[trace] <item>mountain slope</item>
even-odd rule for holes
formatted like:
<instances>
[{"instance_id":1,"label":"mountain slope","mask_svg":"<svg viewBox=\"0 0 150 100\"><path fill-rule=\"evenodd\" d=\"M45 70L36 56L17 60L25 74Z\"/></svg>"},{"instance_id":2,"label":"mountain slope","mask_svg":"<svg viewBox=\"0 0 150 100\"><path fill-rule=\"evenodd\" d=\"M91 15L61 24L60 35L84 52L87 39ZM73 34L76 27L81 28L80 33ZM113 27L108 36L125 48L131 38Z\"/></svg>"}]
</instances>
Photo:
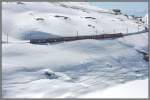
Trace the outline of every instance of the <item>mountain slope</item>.
<instances>
[{"instance_id":1,"label":"mountain slope","mask_svg":"<svg viewBox=\"0 0 150 100\"><path fill-rule=\"evenodd\" d=\"M61 2L57 2L52 3L48 2L23 2L19 3L15 2L2 2L2 42L3 40L2 49L2 87L3 97L8 98L8 97L27 98L49 98L56 97L61 98L74 97L78 97L86 93L90 93L96 91L101 91L119 84L123 84L130 81L137 80L146 79L148 76L148 63L143 59L143 55L136 50L143 50L148 52L148 33L139 34L125 37L117 39L99 40L84 40L60 43L52 44L35 45L28 42L30 38L47 38L63 36L76 36L77 32L81 35L104 34L108 34L122 32L124 35L128 32L138 32L138 24L140 24L139 31L145 29L144 23L139 22L135 19L129 18L122 14L116 15L110 10L94 7L87 3Z\"/></svg>"},{"instance_id":2,"label":"mountain slope","mask_svg":"<svg viewBox=\"0 0 150 100\"><path fill-rule=\"evenodd\" d=\"M25 39L26 35L31 35L31 38L32 36L32 31L36 31L49 33L54 35L65 36L74 36L78 33L79 35L100 34L107 33L105 34L110 34L116 32L120 32L124 33L131 32L136 32L138 29L138 25L136 21L134 20L129 19L125 16L121 14L122 15L115 15L112 11L108 10L105 10L91 6L86 3L81 3L83 4L77 3L60 3L47 3L45 2L39 3L26 2L22 4L12 3L3 3L3 9L2 13L3 23L3 33L6 34L6 32L10 36L19 39ZM144 26L140 25L140 30L144 29ZM11 15L11 17L9 16L7 15ZM30 33L31 30L31 34Z\"/></svg>"}]
</instances>

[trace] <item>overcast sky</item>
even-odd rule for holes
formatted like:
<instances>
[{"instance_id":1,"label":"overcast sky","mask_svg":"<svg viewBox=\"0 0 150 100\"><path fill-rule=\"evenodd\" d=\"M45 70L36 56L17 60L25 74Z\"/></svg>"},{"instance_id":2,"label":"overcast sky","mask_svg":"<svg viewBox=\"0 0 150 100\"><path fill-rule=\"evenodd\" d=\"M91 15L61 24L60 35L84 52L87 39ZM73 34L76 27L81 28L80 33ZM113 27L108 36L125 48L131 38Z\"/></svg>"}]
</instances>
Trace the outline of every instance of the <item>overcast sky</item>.
<instances>
[{"instance_id":1,"label":"overcast sky","mask_svg":"<svg viewBox=\"0 0 150 100\"><path fill-rule=\"evenodd\" d=\"M94 2L90 4L94 5L100 7L100 8L113 9L118 8L116 9L121 9L122 12L126 14L140 16L144 16L147 12L148 14L148 3L146 2Z\"/></svg>"}]
</instances>

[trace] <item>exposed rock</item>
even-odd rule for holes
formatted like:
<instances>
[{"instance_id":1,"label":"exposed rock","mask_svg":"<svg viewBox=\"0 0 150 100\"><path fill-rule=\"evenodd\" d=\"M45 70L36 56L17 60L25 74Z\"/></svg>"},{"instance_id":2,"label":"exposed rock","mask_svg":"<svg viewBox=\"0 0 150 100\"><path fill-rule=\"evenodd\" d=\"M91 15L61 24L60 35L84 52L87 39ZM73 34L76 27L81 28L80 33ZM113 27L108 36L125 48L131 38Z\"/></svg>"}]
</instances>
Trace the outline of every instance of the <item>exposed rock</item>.
<instances>
[{"instance_id":1,"label":"exposed rock","mask_svg":"<svg viewBox=\"0 0 150 100\"><path fill-rule=\"evenodd\" d=\"M95 28L96 27L90 24L88 24L88 28L89 27Z\"/></svg>"},{"instance_id":2,"label":"exposed rock","mask_svg":"<svg viewBox=\"0 0 150 100\"><path fill-rule=\"evenodd\" d=\"M143 58L145 61L149 61L149 54L143 51L136 50L140 53L143 54Z\"/></svg>"},{"instance_id":3,"label":"exposed rock","mask_svg":"<svg viewBox=\"0 0 150 100\"><path fill-rule=\"evenodd\" d=\"M149 61L149 55L147 54L146 55L145 54L143 58L145 59L143 60Z\"/></svg>"},{"instance_id":4,"label":"exposed rock","mask_svg":"<svg viewBox=\"0 0 150 100\"><path fill-rule=\"evenodd\" d=\"M115 14L116 15L117 15L121 14L121 10L119 9L114 9L112 10Z\"/></svg>"},{"instance_id":5,"label":"exposed rock","mask_svg":"<svg viewBox=\"0 0 150 100\"><path fill-rule=\"evenodd\" d=\"M54 16L57 17L61 17L65 19L68 19L69 17L57 15Z\"/></svg>"},{"instance_id":6,"label":"exposed rock","mask_svg":"<svg viewBox=\"0 0 150 100\"><path fill-rule=\"evenodd\" d=\"M84 17L87 19L95 19L97 18L91 17Z\"/></svg>"},{"instance_id":7,"label":"exposed rock","mask_svg":"<svg viewBox=\"0 0 150 100\"><path fill-rule=\"evenodd\" d=\"M18 0L17 4L25 4L23 3L19 1Z\"/></svg>"},{"instance_id":8,"label":"exposed rock","mask_svg":"<svg viewBox=\"0 0 150 100\"><path fill-rule=\"evenodd\" d=\"M43 18L36 18L37 21L43 21L45 19Z\"/></svg>"},{"instance_id":9,"label":"exposed rock","mask_svg":"<svg viewBox=\"0 0 150 100\"><path fill-rule=\"evenodd\" d=\"M47 78L50 79L57 79L59 76L54 73L55 72L49 71L45 71L45 73L44 73Z\"/></svg>"}]
</instances>

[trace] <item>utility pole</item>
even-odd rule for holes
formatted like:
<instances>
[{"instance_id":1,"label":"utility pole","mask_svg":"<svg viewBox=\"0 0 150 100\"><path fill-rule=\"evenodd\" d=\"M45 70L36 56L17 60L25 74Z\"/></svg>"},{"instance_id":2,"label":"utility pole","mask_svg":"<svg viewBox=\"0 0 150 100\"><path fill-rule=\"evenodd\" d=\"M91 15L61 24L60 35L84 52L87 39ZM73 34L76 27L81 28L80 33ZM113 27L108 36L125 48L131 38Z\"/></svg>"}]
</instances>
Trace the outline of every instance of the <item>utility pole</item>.
<instances>
[{"instance_id":1,"label":"utility pole","mask_svg":"<svg viewBox=\"0 0 150 100\"><path fill-rule=\"evenodd\" d=\"M77 32L77 38L78 36L78 30Z\"/></svg>"},{"instance_id":2,"label":"utility pole","mask_svg":"<svg viewBox=\"0 0 150 100\"><path fill-rule=\"evenodd\" d=\"M8 44L8 33L7 34L6 33L7 37L6 36L7 40L6 40Z\"/></svg>"},{"instance_id":3,"label":"utility pole","mask_svg":"<svg viewBox=\"0 0 150 100\"><path fill-rule=\"evenodd\" d=\"M25 40L27 40L27 33L25 33Z\"/></svg>"},{"instance_id":4,"label":"utility pole","mask_svg":"<svg viewBox=\"0 0 150 100\"><path fill-rule=\"evenodd\" d=\"M31 33L29 33L29 38L31 41Z\"/></svg>"},{"instance_id":5,"label":"utility pole","mask_svg":"<svg viewBox=\"0 0 150 100\"><path fill-rule=\"evenodd\" d=\"M99 35L97 33L98 33L96 29L95 33L96 32L96 35Z\"/></svg>"},{"instance_id":6,"label":"utility pole","mask_svg":"<svg viewBox=\"0 0 150 100\"><path fill-rule=\"evenodd\" d=\"M128 27L127 29L127 34L128 32Z\"/></svg>"},{"instance_id":7,"label":"utility pole","mask_svg":"<svg viewBox=\"0 0 150 100\"><path fill-rule=\"evenodd\" d=\"M114 28L113 33L116 33Z\"/></svg>"},{"instance_id":8,"label":"utility pole","mask_svg":"<svg viewBox=\"0 0 150 100\"><path fill-rule=\"evenodd\" d=\"M102 32L104 33L104 29Z\"/></svg>"},{"instance_id":9,"label":"utility pole","mask_svg":"<svg viewBox=\"0 0 150 100\"><path fill-rule=\"evenodd\" d=\"M138 33L139 31L139 22L138 24Z\"/></svg>"}]
</instances>

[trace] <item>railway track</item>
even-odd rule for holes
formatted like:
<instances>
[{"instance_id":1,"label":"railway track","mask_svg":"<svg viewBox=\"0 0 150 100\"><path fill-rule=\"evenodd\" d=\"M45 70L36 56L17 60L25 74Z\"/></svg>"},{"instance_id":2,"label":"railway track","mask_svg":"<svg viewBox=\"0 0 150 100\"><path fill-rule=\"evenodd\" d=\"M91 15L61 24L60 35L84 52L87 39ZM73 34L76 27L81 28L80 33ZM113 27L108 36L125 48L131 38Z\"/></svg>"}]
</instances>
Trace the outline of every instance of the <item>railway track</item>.
<instances>
[{"instance_id":1,"label":"railway track","mask_svg":"<svg viewBox=\"0 0 150 100\"><path fill-rule=\"evenodd\" d=\"M62 37L49 38L45 39L30 39L30 43L34 44L47 43L54 43L59 42L74 41L79 40L92 39L96 39L100 40L107 39L113 39L122 37L127 36L139 34L142 34L148 32L148 30L143 30L139 32L137 32L124 34L122 33L108 34L95 35L91 35L77 36Z\"/></svg>"},{"instance_id":2,"label":"railway track","mask_svg":"<svg viewBox=\"0 0 150 100\"><path fill-rule=\"evenodd\" d=\"M124 36L120 33L117 34L108 34L94 35L81 36L77 36L63 37L54 38L42 39L32 39L31 38L30 43L34 44L43 43L53 43L58 42L73 41L79 40L92 39L99 39L100 40L101 39L116 38Z\"/></svg>"}]
</instances>

